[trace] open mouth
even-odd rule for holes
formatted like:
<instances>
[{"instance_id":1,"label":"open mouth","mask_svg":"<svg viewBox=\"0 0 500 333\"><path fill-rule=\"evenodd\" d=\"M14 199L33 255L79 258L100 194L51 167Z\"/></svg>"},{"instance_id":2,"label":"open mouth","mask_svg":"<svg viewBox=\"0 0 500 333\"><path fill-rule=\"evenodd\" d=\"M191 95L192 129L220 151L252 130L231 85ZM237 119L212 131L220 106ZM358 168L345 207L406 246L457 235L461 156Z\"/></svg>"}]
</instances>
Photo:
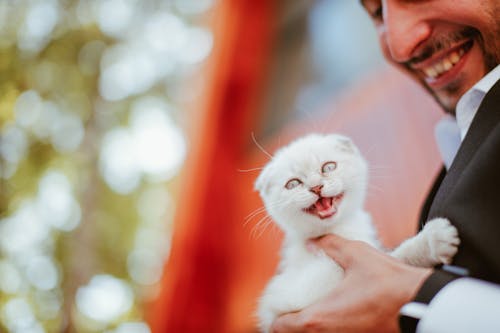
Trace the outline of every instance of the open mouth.
<instances>
[{"instance_id":1,"label":"open mouth","mask_svg":"<svg viewBox=\"0 0 500 333\"><path fill-rule=\"evenodd\" d=\"M420 70L424 76L426 81L431 84L435 83L439 81L449 73L453 72L453 70L459 63L460 65L462 59L468 52L472 47L475 42L471 39L470 39L447 51L446 53L431 61L426 61L426 63L419 66L414 66L414 68Z\"/></svg>"},{"instance_id":2,"label":"open mouth","mask_svg":"<svg viewBox=\"0 0 500 333\"><path fill-rule=\"evenodd\" d=\"M344 194L342 193L332 197L319 197L317 201L308 207L303 209L306 213L317 216L321 219L325 219L330 217L336 214L338 209L338 206L342 199Z\"/></svg>"}]
</instances>

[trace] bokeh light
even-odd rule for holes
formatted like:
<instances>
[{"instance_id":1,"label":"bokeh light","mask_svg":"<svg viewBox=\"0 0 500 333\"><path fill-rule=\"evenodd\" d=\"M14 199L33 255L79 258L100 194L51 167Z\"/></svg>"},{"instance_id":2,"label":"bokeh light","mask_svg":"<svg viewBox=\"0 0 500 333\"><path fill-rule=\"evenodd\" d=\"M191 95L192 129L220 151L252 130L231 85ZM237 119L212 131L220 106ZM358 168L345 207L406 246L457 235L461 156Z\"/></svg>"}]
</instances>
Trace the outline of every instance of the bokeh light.
<instances>
[{"instance_id":1,"label":"bokeh light","mask_svg":"<svg viewBox=\"0 0 500 333\"><path fill-rule=\"evenodd\" d=\"M173 110L165 102L156 98L146 97L133 104L132 108L130 122L131 132L133 139L134 147L132 148L136 153L138 162L143 173L147 174L151 179L158 180L167 180L177 173L184 160L186 152L186 144L182 132L175 124L169 114Z\"/></svg>"},{"instance_id":2,"label":"bokeh light","mask_svg":"<svg viewBox=\"0 0 500 333\"><path fill-rule=\"evenodd\" d=\"M36 204L31 199L26 199L15 213L9 217L2 219L0 225L0 237L2 250L6 253L13 256L26 256L38 251L38 249L43 248L45 244L51 240L50 235L50 228L39 215L37 209Z\"/></svg>"},{"instance_id":3,"label":"bokeh light","mask_svg":"<svg viewBox=\"0 0 500 333\"><path fill-rule=\"evenodd\" d=\"M0 288L3 293L10 294L14 294L19 292L22 284L21 276L17 268L12 262L3 259L0 263Z\"/></svg>"},{"instance_id":4,"label":"bokeh light","mask_svg":"<svg viewBox=\"0 0 500 333\"><path fill-rule=\"evenodd\" d=\"M140 169L132 148L134 144L132 136L126 128L116 128L107 133L103 140L100 158L100 171L108 185L115 191L122 194L130 193L138 187L140 179Z\"/></svg>"},{"instance_id":5,"label":"bokeh light","mask_svg":"<svg viewBox=\"0 0 500 333\"><path fill-rule=\"evenodd\" d=\"M176 193L175 182L189 149L184 130L179 124L184 112L182 104L189 92L183 93L179 87L210 54L214 44L212 32L205 27L201 16L213 6L213 0L180 1L138 0L32 0L0 2L0 67L3 76L0 84L0 252L0 332L50 332L71 331L129 333L151 333L144 320L141 306L155 294L144 291L154 290L161 279L170 250L171 226Z\"/></svg>"},{"instance_id":6,"label":"bokeh light","mask_svg":"<svg viewBox=\"0 0 500 333\"><path fill-rule=\"evenodd\" d=\"M5 167L1 173L2 178L9 178L16 170L19 163L25 156L27 152L28 146L28 140L24 131L20 128L14 125L8 125L0 135L0 154L2 159L10 168Z\"/></svg>"},{"instance_id":7,"label":"bokeh light","mask_svg":"<svg viewBox=\"0 0 500 333\"><path fill-rule=\"evenodd\" d=\"M126 322L128 323L123 323L119 325L116 329L109 333L150 333L151 331L149 327L146 323L140 322Z\"/></svg>"},{"instance_id":8,"label":"bokeh light","mask_svg":"<svg viewBox=\"0 0 500 333\"><path fill-rule=\"evenodd\" d=\"M34 1L33 3L28 9L23 23L19 30L18 37L18 47L22 50L35 53L40 51L50 39L50 35L57 23L59 16L58 3L54 0L50 0L48 1Z\"/></svg>"},{"instance_id":9,"label":"bokeh light","mask_svg":"<svg viewBox=\"0 0 500 333\"><path fill-rule=\"evenodd\" d=\"M72 193L72 188L67 178L62 173L54 171L48 171L40 181L36 201L37 209L39 214L48 224L57 229L67 231L73 230L80 222L81 216L81 210L78 203Z\"/></svg>"},{"instance_id":10,"label":"bokeh light","mask_svg":"<svg viewBox=\"0 0 500 333\"><path fill-rule=\"evenodd\" d=\"M1 313L3 321L9 330L13 332L33 332L37 333L42 332L46 332L37 320L33 312L32 306L30 305L26 299L18 297L20 298L14 298L5 303L2 309L2 313Z\"/></svg>"},{"instance_id":11,"label":"bokeh light","mask_svg":"<svg viewBox=\"0 0 500 333\"><path fill-rule=\"evenodd\" d=\"M90 281L88 285L79 288L76 295L76 303L79 311L86 316L94 320L104 322L109 322L124 314L129 311L133 303L133 294L131 288L123 281L112 276L106 275L95 275Z\"/></svg>"},{"instance_id":12,"label":"bokeh light","mask_svg":"<svg viewBox=\"0 0 500 333\"><path fill-rule=\"evenodd\" d=\"M52 259L46 256L38 256L31 258L27 264L26 271L26 275L30 283L36 288L40 290L50 290L56 287L58 283L59 277L58 271L56 266Z\"/></svg>"}]
</instances>

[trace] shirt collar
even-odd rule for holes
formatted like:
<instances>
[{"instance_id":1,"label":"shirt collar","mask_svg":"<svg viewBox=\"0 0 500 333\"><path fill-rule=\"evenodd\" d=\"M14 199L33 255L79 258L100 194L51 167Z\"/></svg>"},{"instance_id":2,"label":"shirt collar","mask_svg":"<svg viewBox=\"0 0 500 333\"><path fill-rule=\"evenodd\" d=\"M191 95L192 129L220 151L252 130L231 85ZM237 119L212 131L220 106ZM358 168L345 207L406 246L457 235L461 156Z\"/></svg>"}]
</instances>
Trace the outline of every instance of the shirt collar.
<instances>
[{"instance_id":1,"label":"shirt collar","mask_svg":"<svg viewBox=\"0 0 500 333\"><path fill-rule=\"evenodd\" d=\"M461 140L463 140L483 99L486 94L500 78L500 65L498 65L479 81L461 97L456 106L456 118L460 133Z\"/></svg>"},{"instance_id":2,"label":"shirt collar","mask_svg":"<svg viewBox=\"0 0 500 333\"><path fill-rule=\"evenodd\" d=\"M435 135L438 148L447 169L450 167L461 143L466 134L479 107L486 94L500 78L500 65L499 65L491 71L479 81L468 91L462 96L457 104L456 111L456 118L449 116L445 116L437 125L435 129Z\"/></svg>"},{"instance_id":3,"label":"shirt collar","mask_svg":"<svg viewBox=\"0 0 500 333\"><path fill-rule=\"evenodd\" d=\"M479 81L473 88L477 89L486 93L489 91L500 78L500 65L498 65Z\"/></svg>"}]
</instances>

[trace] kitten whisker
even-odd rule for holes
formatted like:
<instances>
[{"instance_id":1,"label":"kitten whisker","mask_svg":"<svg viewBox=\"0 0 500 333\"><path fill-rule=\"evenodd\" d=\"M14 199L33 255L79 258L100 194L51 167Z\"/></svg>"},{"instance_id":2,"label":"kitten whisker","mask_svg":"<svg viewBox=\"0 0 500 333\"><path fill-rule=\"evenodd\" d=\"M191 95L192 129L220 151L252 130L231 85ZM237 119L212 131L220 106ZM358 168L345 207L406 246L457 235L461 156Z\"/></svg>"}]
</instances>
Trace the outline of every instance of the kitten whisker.
<instances>
[{"instance_id":1,"label":"kitten whisker","mask_svg":"<svg viewBox=\"0 0 500 333\"><path fill-rule=\"evenodd\" d=\"M252 239L256 239L260 237L268 226L273 222L273 221L270 215L266 214L263 218L260 219L252 229L250 236ZM260 231L258 234L256 233Z\"/></svg>"},{"instance_id":2,"label":"kitten whisker","mask_svg":"<svg viewBox=\"0 0 500 333\"><path fill-rule=\"evenodd\" d=\"M270 202L267 206L267 207L264 205L256 209L252 212L247 215L244 220L245 220L244 226L245 225L254 217L259 214L264 212L269 208L273 208L285 203L285 201L283 200L278 200L274 202Z\"/></svg>"},{"instance_id":3,"label":"kitten whisker","mask_svg":"<svg viewBox=\"0 0 500 333\"><path fill-rule=\"evenodd\" d=\"M272 219L270 218L269 218L261 229L260 233L258 235L257 234L255 239L257 239L261 237L269 226L273 226L275 225Z\"/></svg>"},{"instance_id":4,"label":"kitten whisker","mask_svg":"<svg viewBox=\"0 0 500 333\"><path fill-rule=\"evenodd\" d=\"M237 169L238 172L246 173L247 172L259 171L264 169L264 167L255 167L257 168L243 169Z\"/></svg>"},{"instance_id":5,"label":"kitten whisker","mask_svg":"<svg viewBox=\"0 0 500 333\"><path fill-rule=\"evenodd\" d=\"M260 214L266 212L266 207L264 206L261 207L255 210L248 215L244 218L244 226L246 226L251 220L251 219Z\"/></svg>"},{"instance_id":6,"label":"kitten whisker","mask_svg":"<svg viewBox=\"0 0 500 333\"><path fill-rule=\"evenodd\" d=\"M266 155L271 159L273 158L273 155L266 151L257 141L255 137L255 135L253 131L252 130L251 135L252 139L255 145Z\"/></svg>"}]
</instances>

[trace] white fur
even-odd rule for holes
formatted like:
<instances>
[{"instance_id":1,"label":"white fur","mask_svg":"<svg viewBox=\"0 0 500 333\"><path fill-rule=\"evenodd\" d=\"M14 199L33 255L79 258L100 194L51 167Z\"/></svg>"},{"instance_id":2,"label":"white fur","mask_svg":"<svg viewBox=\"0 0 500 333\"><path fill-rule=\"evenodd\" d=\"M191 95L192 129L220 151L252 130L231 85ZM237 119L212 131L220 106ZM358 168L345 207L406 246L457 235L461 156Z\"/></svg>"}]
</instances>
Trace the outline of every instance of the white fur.
<instances>
[{"instance_id":1,"label":"white fur","mask_svg":"<svg viewBox=\"0 0 500 333\"><path fill-rule=\"evenodd\" d=\"M375 229L369 215L363 209L367 186L368 168L366 162L349 138L337 134L325 135L312 134L301 138L278 150L272 159L263 169L256 182L255 187L259 191L268 212L285 234L278 274L270 280L259 302L257 314L261 331L268 332L272 323L276 317L284 313L297 311L313 303L334 288L343 277L343 270L330 258L323 254L314 254L307 250L305 244L307 239L330 233L334 233L348 239L361 240L375 247L380 248ZM449 262L455 253L459 235L447 220L441 218L439 223L431 223L432 227L427 227L417 236L404 242L398 249L393 252L394 256L408 263L429 267L442 262ZM311 187L322 185L321 194L324 198L344 193L336 214L323 220L302 210L317 201L318 195L312 192ZM336 162L337 167L332 171L323 173L321 169L324 164L331 161ZM292 189L285 188L288 180L298 178L302 184Z\"/></svg>"},{"instance_id":2,"label":"white fur","mask_svg":"<svg viewBox=\"0 0 500 333\"><path fill-rule=\"evenodd\" d=\"M445 218L435 218L426 223L422 231L415 236L405 241L396 249L390 254L408 264L421 267L432 267L438 264L450 264L458 249L460 242L457 229Z\"/></svg>"}]
</instances>

